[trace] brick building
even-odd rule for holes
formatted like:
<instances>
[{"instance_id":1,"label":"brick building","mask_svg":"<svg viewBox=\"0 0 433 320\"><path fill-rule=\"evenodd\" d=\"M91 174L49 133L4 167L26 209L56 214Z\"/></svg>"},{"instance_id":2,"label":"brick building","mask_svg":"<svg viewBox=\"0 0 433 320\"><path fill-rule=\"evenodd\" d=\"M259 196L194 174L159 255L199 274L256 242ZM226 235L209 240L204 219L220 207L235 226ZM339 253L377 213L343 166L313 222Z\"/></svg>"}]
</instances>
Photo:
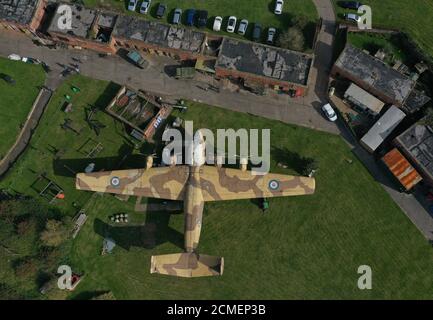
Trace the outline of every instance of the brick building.
<instances>
[{"instance_id":1,"label":"brick building","mask_svg":"<svg viewBox=\"0 0 433 320\"><path fill-rule=\"evenodd\" d=\"M150 21L133 16L119 15L99 10L89 9L77 4L68 4L66 9L62 8L63 3L50 3L47 10L46 0L13 0L16 5L12 6L10 1L0 0L8 4L0 8L0 21L8 21L6 25L16 30L19 25L19 29L37 31L44 20L43 27L44 37L54 42L66 44L71 47L78 48L84 48L106 53L116 53L119 49L136 50L148 53L169 56L178 60L196 60L198 65L206 66L207 71L215 74L217 78L227 78L244 84L253 83L258 86L269 87L284 91L295 89L300 96L306 92L311 67L313 63L313 55L283 49L256 43L212 35L190 28ZM34 10L30 10L31 4L35 5ZM71 22L70 28L66 22Z\"/></svg>"},{"instance_id":2,"label":"brick building","mask_svg":"<svg viewBox=\"0 0 433 320\"><path fill-rule=\"evenodd\" d=\"M80 5L70 5L72 17L71 24L71 28L65 28L63 25L67 18L68 12L65 10L59 10L60 3L55 9L53 16L46 31L52 40L62 42L72 47L85 48L106 53L115 53L114 41L112 34L117 19L117 15L109 13L105 13L86 8Z\"/></svg>"},{"instance_id":3,"label":"brick building","mask_svg":"<svg viewBox=\"0 0 433 320\"><path fill-rule=\"evenodd\" d=\"M219 77L228 77L234 79L240 79L257 83L266 86L277 87L281 90L297 89L304 92L308 84L308 80L314 56L307 54L251 42L232 39L224 37L216 64L216 75Z\"/></svg>"},{"instance_id":4,"label":"brick building","mask_svg":"<svg viewBox=\"0 0 433 320\"><path fill-rule=\"evenodd\" d=\"M181 60L195 59L203 55L204 44L206 40L206 34L192 29L145 20L130 16L119 16L113 35L115 39L115 46L130 49L134 49L150 53L169 56Z\"/></svg>"},{"instance_id":5,"label":"brick building","mask_svg":"<svg viewBox=\"0 0 433 320\"><path fill-rule=\"evenodd\" d=\"M25 33L25 34L37 36L37 32L45 16L45 11L47 4L46 0L0 0L0 29L2 28L9 29Z\"/></svg>"}]
</instances>

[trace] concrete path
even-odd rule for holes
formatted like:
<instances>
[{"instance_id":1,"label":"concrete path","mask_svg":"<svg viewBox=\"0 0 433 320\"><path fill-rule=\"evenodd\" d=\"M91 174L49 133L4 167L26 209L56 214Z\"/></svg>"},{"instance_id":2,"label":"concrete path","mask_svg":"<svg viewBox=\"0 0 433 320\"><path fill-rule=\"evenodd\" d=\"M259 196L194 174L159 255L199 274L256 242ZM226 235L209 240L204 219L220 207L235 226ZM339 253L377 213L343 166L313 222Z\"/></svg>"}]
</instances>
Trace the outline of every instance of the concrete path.
<instances>
[{"instance_id":1,"label":"concrete path","mask_svg":"<svg viewBox=\"0 0 433 320\"><path fill-rule=\"evenodd\" d=\"M116 56L101 58L97 53L86 50L51 49L36 46L26 37L10 32L1 31L0 36L0 55L5 56L14 53L24 56L30 56L40 59L49 65L56 72L62 69L62 65L78 64L74 59L80 59L79 67L81 74L94 78L128 85L135 89L154 92L163 95L188 99L236 111L245 112L264 117L328 132L338 135L338 128L327 120L323 116L317 109L319 102L315 106L305 105L303 101L295 100L285 95L258 96L245 91L235 92L222 88L222 83L215 83L210 77L207 81L220 87L219 92L201 89L203 82L191 80L176 80L168 75L163 70L176 62L165 57L147 57L150 63L146 70L141 70L128 62Z\"/></svg>"}]
</instances>

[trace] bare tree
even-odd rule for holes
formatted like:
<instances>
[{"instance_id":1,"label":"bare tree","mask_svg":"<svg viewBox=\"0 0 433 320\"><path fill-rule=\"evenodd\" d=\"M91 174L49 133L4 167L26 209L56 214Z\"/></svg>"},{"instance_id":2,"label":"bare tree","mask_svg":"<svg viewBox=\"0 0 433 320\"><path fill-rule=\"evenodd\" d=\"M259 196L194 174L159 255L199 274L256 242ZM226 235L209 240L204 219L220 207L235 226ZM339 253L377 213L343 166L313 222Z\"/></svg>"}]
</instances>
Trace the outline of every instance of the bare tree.
<instances>
[{"instance_id":1,"label":"bare tree","mask_svg":"<svg viewBox=\"0 0 433 320\"><path fill-rule=\"evenodd\" d=\"M303 51L304 49L305 43L305 39L302 30L297 26L293 26L279 36L277 45L282 48L294 50L299 51Z\"/></svg>"}]
</instances>

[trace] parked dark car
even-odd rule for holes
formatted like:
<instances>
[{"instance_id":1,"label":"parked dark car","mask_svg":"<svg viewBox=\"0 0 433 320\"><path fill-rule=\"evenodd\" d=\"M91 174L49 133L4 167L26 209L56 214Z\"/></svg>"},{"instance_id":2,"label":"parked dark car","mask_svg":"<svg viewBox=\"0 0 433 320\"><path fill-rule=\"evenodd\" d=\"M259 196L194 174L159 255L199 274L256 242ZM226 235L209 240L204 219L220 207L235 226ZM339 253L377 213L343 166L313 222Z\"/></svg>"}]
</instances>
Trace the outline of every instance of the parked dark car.
<instances>
[{"instance_id":1,"label":"parked dark car","mask_svg":"<svg viewBox=\"0 0 433 320\"><path fill-rule=\"evenodd\" d=\"M164 4L159 4L158 8L157 9L156 15L159 19L163 17L167 8L168 7Z\"/></svg>"},{"instance_id":2,"label":"parked dark car","mask_svg":"<svg viewBox=\"0 0 433 320\"><path fill-rule=\"evenodd\" d=\"M11 85L15 85L16 83L16 82L13 78L8 75L2 73L1 75L0 73L0 78L2 79L6 82Z\"/></svg>"},{"instance_id":3,"label":"parked dark car","mask_svg":"<svg viewBox=\"0 0 433 320\"><path fill-rule=\"evenodd\" d=\"M355 1L338 1L338 5L343 8L347 9L351 9L356 10L361 6L362 6L362 3Z\"/></svg>"},{"instance_id":4,"label":"parked dark car","mask_svg":"<svg viewBox=\"0 0 433 320\"><path fill-rule=\"evenodd\" d=\"M260 24L259 23L255 23L254 26L252 35L252 39L255 41L259 41L261 37L262 28Z\"/></svg>"},{"instance_id":5,"label":"parked dark car","mask_svg":"<svg viewBox=\"0 0 433 320\"><path fill-rule=\"evenodd\" d=\"M190 26L193 26L194 22L194 18L196 14L196 10L194 9L188 9L186 15L186 24Z\"/></svg>"},{"instance_id":6,"label":"parked dark car","mask_svg":"<svg viewBox=\"0 0 433 320\"><path fill-rule=\"evenodd\" d=\"M197 11L198 18L197 21L197 26L200 28L202 28L206 26L207 24L208 15L208 11L204 10L201 10Z\"/></svg>"}]
</instances>

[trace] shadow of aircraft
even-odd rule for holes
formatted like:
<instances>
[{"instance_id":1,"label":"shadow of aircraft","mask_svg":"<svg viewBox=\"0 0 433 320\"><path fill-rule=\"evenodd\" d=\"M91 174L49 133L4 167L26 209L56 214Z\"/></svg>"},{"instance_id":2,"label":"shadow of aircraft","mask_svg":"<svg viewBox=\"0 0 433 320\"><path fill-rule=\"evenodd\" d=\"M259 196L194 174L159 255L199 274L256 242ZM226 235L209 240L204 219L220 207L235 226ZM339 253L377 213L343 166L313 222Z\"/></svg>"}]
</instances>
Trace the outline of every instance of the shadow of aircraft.
<instances>
[{"instance_id":1,"label":"shadow of aircraft","mask_svg":"<svg viewBox=\"0 0 433 320\"><path fill-rule=\"evenodd\" d=\"M152 249L161 244L169 242L182 249L184 246L184 234L170 227L169 226L170 214L162 212L146 213L146 220L144 225L135 225L119 226L106 223L100 219L95 219L93 227L95 232L99 235L105 238L111 238L120 247L129 251L131 247L139 247L148 249Z\"/></svg>"}]
</instances>

